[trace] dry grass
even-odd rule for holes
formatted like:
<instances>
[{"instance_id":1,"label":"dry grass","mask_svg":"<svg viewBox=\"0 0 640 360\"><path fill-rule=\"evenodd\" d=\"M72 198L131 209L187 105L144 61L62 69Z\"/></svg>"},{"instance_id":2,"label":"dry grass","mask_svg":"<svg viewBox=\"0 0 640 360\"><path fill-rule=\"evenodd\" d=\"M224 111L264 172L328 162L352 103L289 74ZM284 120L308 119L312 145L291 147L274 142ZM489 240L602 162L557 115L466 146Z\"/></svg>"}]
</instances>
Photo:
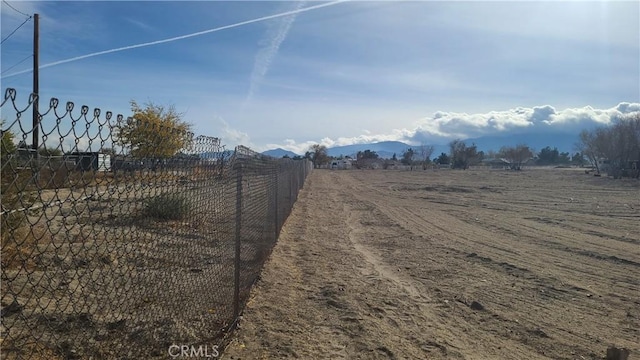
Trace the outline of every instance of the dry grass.
<instances>
[{"instance_id":1,"label":"dry grass","mask_svg":"<svg viewBox=\"0 0 640 360\"><path fill-rule=\"evenodd\" d=\"M23 269L29 271L36 270L37 266L34 255L38 253L38 246L45 246L52 241L52 237L42 223L35 226L29 226L25 216L21 222L11 229L7 229L3 226L1 250L1 263L3 268L8 269ZM23 217L23 213L12 213L17 217Z\"/></svg>"},{"instance_id":2,"label":"dry grass","mask_svg":"<svg viewBox=\"0 0 640 360\"><path fill-rule=\"evenodd\" d=\"M160 220L181 220L187 217L192 206L189 199L185 195L176 193L166 193L164 194L158 195L148 200L146 204L145 213L152 218Z\"/></svg>"},{"instance_id":3,"label":"dry grass","mask_svg":"<svg viewBox=\"0 0 640 360\"><path fill-rule=\"evenodd\" d=\"M0 346L3 350L3 360L14 360L27 358L31 360L61 360L65 358L55 351L50 348L46 345L36 340L17 346L11 343L11 341L6 339L0 338ZM26 358L24 354L28 354Z\"/></svg>"},{"instance_id":4,"label":"dry grass","mask_svg":"<svg viewBox=\"0 0 640 360\"><path fill-rule=\"evenodd\" d=\"M40 170L38 178L38 188L42 189L79 188L91 186L107 185L114 181L114 174L109 172L87 171L79 171L62 167L55 169L44 169Z\"/></svg>"}]
</instances>

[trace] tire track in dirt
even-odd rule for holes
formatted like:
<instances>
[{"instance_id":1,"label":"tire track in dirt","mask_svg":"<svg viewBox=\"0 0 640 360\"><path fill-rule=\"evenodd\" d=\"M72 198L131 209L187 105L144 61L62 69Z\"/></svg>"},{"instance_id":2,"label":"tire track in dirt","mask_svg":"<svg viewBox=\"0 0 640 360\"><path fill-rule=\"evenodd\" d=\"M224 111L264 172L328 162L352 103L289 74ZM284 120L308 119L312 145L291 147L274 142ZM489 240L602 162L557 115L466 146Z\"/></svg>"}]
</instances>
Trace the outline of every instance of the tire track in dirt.
<instances>
[{"instance_id":1,"label":"tire track in dirt","mask_svg":"<svg viewBox=\"0 0 640 360\"><path fill-rule=\"evenodd\" d=\"M586 242L572 236L573 230L553 223L563 212L538 209L535 216L551 219L549 223L518 214L527 204L512 206L508 199L484 199L475 189L496 189L493 196L507 195L512 191L508 183L502 183L500 190L490 183L492 175L481 174L485 182L466 186L467 173L455 172L432 180L397 172L320 171L311 175L252 296L236 338L225 354L225 358L242 359L294 357L304 358L419 359L425 358L520 359L554 358L561 359L598 358L610 342L636 350L640 313L633 299L637 267L611 258L597 257L619 256L620 247L634 245L618 241L600 245L595 236L587 234ZM444 196L420 196L414 189L452 189ZM485 306L481 311L472 310L469 306L475 300ZM575 226L587 221L576 214L570 217ZM506 210L486 209L483 203ZM499 212L503 215L498 221L491 216ZM390 187L387 176L398 182ZM605 231L614 235L619 234L614 228ZM635 262L632 248L630 261Z\"/></svg>"},{"instance_id":2,"label":"tire track in dirt","mask_svg":"<svg viewBox=\"0 0 640 360\"><path fill-rule=\"evenodd\" d=\"M409 273L409 278L415 279L410 287L427 294L434 293L439 299L435 300L441 305L435 307L431 312L430 318L437 319L437 324L434 329L435 333L441 335L446 334L452 339L456 339L461 342L461 346L456 347L460 354L473 358L481 358L485 355L489 358L536 358L540 355L531 351L526 346L516 343L505 344L499 338L483 336L482 330L478 328L478 324L489 319L498 318L497 314L488 312L485 316L476 314L468 307L472 300L465 297L460 293L444 293L437 287L430 289L423 286L414 273ZM385 239L385 233L390 231L397 234L396 238L407 238L422 241L427 240L420 236L416 237L400 223L413 217L387 217L388 203L377 204L373 195L365 185L353 183L350 179L340 178L339 182L348 194L343 196L346 203L365 204L357 207L368 207L368 218L363 224L367 226L368 234L367 240ZM368 251L382 253L378 258L384 259L388 262L394 260L393 256L387 252L389 248L394 249L401 248L403 252L415 250L426 250L425 255L432 261L433 255L428 252L434 244L425 242L421 244L414 241L408 241L404 244L394 243L387 243L381 248L376 246L375 250L371 250L372 244L368 244ZM444 287L441 277L442 273L434 274L426 272L426 278ZM506 330L513 332L527 332L526 328L513 321L513 330ZM403 258L398 265L420 265L413 259ZM403 274L412 267L404 266L398 269L399 274ZM448 257L443 257L439 260L449 261ZM379 211L382 206L385 211ZM447 344L452 345L452 340Z\"/></svg>"},{"instance_id":3,"label":"tire track in dirt","mask_svg":"<svg viewBox=\"0 0 640 360\"><path fill-rule=\"evenodd\" d=\"M621 257L626 256L635 256L635 250L626 252L606 246L598 244L593 245L589 243L588 236L580 237L583 241L576 239L576 232L569 232L565 229L557 229L552 226L541 226L535 222L531 222L528 218L520 219L509 217L503 217L498 221L490 217L486 217L479 221L473 222L469 219L461 220L469 226L476 226L486 230L499 229L513 241L517 241L524 250L528 248L528 253L534 253L536 248L544 248L547 252L548 259L553 262L537 263L539 269L546 268L562 267L565 271L571 272L574 280L581 279L578 283L571 284L576 287L586 286L589 281L599 280L605 275L613 281L622 279L635 285L640 285L639 281L628 280L629 268L625 266L638 267L640 263ZM599 261L622 265L603 275L601 270L603 266ZM564 266L564 259L574 255L578 255L570 268ZM517 260L520 254L515 254L512 260ZM599 260L594 263L593 259ZM612 253L618 255L607 255ZM526 239L526 243L521 242ZM592 275L591 277L583 275Z\"/></svg>"},{"instance_id":4,"label":"tire track in dirt","mask_svg":"<svg viewBox=\"0 0 640 360\"><path fill-rule=\"evenodd\" d=\"M354 182L348 179L340 179L349 184L352 193L363 195L373 203L378 203L385 213L416 234L428 234L432 238L442 237L447 239L440 248L445 254L450 252L461 256L460 252L475 255L466 259L488 268L521 278L525 283L517 286L527 287L526 296L514 295L512 300L533 308L540 309L539 317L545 326L554 330L560 330L564 345L559 346L562 353L576 353L572 344L603 343L605 339L616 341L610 334L615 333L618 326L614 326L609 322L607 336L600 338L589 335L589 331L577 334L574 327L587 330L591 329L597 334L602 326L602 320L612 316L611 310L593 297L593 292L572 284L581 276L581 272L588 268L600 269L600 275L591 279L595 283L602 282L602 265L593 265L593 256L586 257L572 267L550 265L547 261L551 258L561 264L566 264L567 256L564 248L548 249L549 243L539 242L533 235L526 241L516 238L518 231L522 232L522 224L511 220L509 230L512 234L504 239L488 232L482 228L482 221L463 221L442 211L450 207L440 205L433 209L428 209L418 201L405 201L402 207L394 207L389 204L389 195L369 185L371 183ZM634 281L623 275L631 269L616 267L613 278L624 283L615 285L619 291L623 289L638 293ZM608 298L606 302L613 303L617 309L632 306L627 298L624 303ZM570 321L564 320L558 327L557 312L567 312L567 308L571 310L566 316ZM490 299L504 298L504 294L483 288L483 292L490 292ZM545 254L539 259L527 257L527 254ZM547 298L552 306L541 306L540 301ZM626 316L634 319L636 312L629 309ZM526 229L530 233L539 233L541 229L535 228ZM499 251L508 247L520 249L520 251ZM561 240L573 240L569 235L560 237ZM559 272L563 274L562 281L555 277ZM624 282L630 283L630 287L625 289ZM518 316L518 311L512 311L512 316ZM490 277L497 278L500 274L494 274ZM367 190L356 192L358 188ZM488 255L479 256L475 252ZM463 262L455 266L464 266ZM491 259L496 256L499 260Z\"/></svg>"},{"instance_id":5,"label":"tire track in dirt","mask_svg":"<svg viewBox=\"0 0 640 360\"><path fill-rule=\"evenodd\" d=\"M384 261L381 254L368 246L368 239L379 237L390 239L397 238L397 234L381 233L379 227L396 229L391 223L372 215L376 209L369 204L355 200L347 194L340 193L344 207L344 214L348 224L348 237L351 245L361 259L357 267L365 284L365 288L372 289L383 286L387 289L384 295L365 289L365 303L369 309L362 310L372 312L384 323L392 327L392 331L378 327L378 331L394 338L400 343L404 343L407 339L421 350L413 353L404 351L406 348L391 347L392 353L399 354L399 358L460 358L464 357L455 350L465 344L446 331L446 326L437 321L438 317L433 310L439 306L421 289L417 287L418 283L401 273L399 268Z\"/></svg>"},{"instance_id":6,"label":"tire track in dirt","mask_svg":"<svg viewBox=\"0 0 640 360\"><path fill-rule=\"evenodd\" d=\"M511 320L497 313L488 310L488 316L476 318L471 316L467 311L459 308L449 320L452 328L466 330L462 333L456 334L461 338L466 338L467 345L472 341L467 338L480 339L489 346L474 349L483 353L488 353L496 349L503 350L502 358L534 358L539 355L535 349L526 349L528 343L540 345L523 334L531 334L547 339L547 334L534 324L521 323L513 316ZM427 233L423 230L432 229L436 223L445 224L447 219L438 219L432 222L426 222L411 209L393 207L386 205L382 211L400 223L404 223L403 228L410 230L415 234L423 235ZM462 303L467 306L473 299L471 294L463 288L459 289L439 290L448 285L437 278L423 278L434 284L433 290L440 293L443 298ZM463 272L459 269L468 268L466 261L459 261L449 256L442 256L439 267L448 269L452 272ZM487 337L485 331L482 327L483 323L492 323L493 333L497 331L497 326L505 329L505 333L499 333L495 336ZM477 268L467 272L479 278L487 278L496 277L491 271L487 272ZM445 254L452 253L459 255L469 255L452 247L445 246ZM369 192L365 192L366 196L372 203L376 203L376 198ZM496 268L500 271L502 266L509 268L517 268L507 263L503 263ZM449 229L438 225L437 227L445 233ZM493 295L499 297L503 294L496 293L484 297L489 298ZM474 358L479 355L476 353L469 356ZM468 279L463 279L466 283L473 282ZM450 228L457 228L455 222ZM341 185L349 187L344 181ZM429 254L430 259L433 259L433 254ZM490 302L483 299L482 303ZM488 269L495 271L495 267ZM351 190L352 195L357 193Z\"/></svg>"},{"instance_id":7,"label":"tire track in dirt","mask_svg":"<svg viewBox=\"0 0 640 360\"><path fill-rule=\"evenodd\" d=\"M468 215L457 212L453 217L441 213L431 214L426 221L426 227L420 216L413 216L417 221L413 222L412 227L422 228L427 231L435 228L447 233L454 233L457 237L473 244L474 249L478 246L493 248L502 251L501 255L511 261L517 261L522 255L507 249L516 241L523 252L534 253L541 245L546 249L550 248L559 251L549 255L561 260L566 259L566 252L587 257L587 259L579 259L582 266L573 271L583 273L589 266L599 270L601 266L592 266L592 258L603 261L632 266L638 266L637 262L626 259L620 255L604 255L595 251L611 252L611 247L598 244L590 250L567 246L569 244L582 245L587 242L576 239L575 232L571 233L563 229L559 231L548 227L540 227L526 219L518 219L507 216L497 219L486 215L481 219L476 218L474 222ZM500 237L493 236L487 231L497 227L504 229L509 236L504 240ZM637 248L628 248L624 254L633 256L638 252ZM406 220L413 217L409 215L401 213L405 210L401 209L398 218ZM482 239L493 237L491 245L484 241L473 241L476 237ZM622 268L619 274L623 279L628 272ZM546 268L550 264L538 264L540 268ZM523 238L527 238L528 242L521 242ZM595 273L593 274L600 277L603 275ZM473 238L467 235L473 233ZM440 224L447 224L446 228Z\"/></svg>"},{"instance_id":8,"label":"tire track in dirt","mask_svg":"<svg viewBox=\"0 0 640 360\"><path fill-rule=\"evenodd\" d=\"M414 275L404 271L417 264L404 261L392 265L389 261L391 257L387 250L402 247L406 244L387 241L388 248L378 248L369 243L391 238L395 239L412 238L411 233L407 231L381 212L372 202L358 198L352 191L342 196L346 208L356 208L350 211L350 226L356 230L351 239L366 254L364 259L370 259L370 263L376 272L388 279L413 298L415 310L409 313L414 320L410 324L419 327L418 331L422 334L423 338L441 339L431 343L437 350L437 354L449 359L454 357L481 359L506 358L504 359L538 358L540 354L532 353L526 346L517 343L505 344L498 338L493 337L489 338L483 336L478 328L478 317L482 323L488 319L497 318L497 314L490 313L486 315L473 314L475 311L469 308L470 300L460 296L451 294L443 296L440 291L426 288ZM527 332L525 328L514 323L520 332ZM439 281L438 277L426 274L431 280ZM427 358L434 358L436 354L431 353ZM431 292L439 298L431 299ZM472 318L476 320L469 321L465 318ZM343 187L348 185L341 181ZM358 212L357 217L352 214ZM367 271L362 274L368 276Z\"/></svg>"},{"instance_id":9,"label":"tire track in dirt","mask_svg":"<svg viewBox=\"0 0 640 360\"><path fill-rule=\"evenodd\" d=\"M288 357L350 359L441 358L456 355L438 341L424 339L423 328L419 326L426 318L417 311L414 297L403 293L409 288L400 286L389 277L381 276L374 263L383 264L363 247L358 252L349 238L349 215L339 200L343 193L336 192L330 179L313 173L284 229L278 243L258 285L254 290L236 338L225 352L225 358L237 359L276 358Z\"/></svg>"},{"instance_id":10,"label":"tire track in dirt","mask_svg":"<svg viewBox=\"0 0 640 360\"><path fill-rule=\"evenodd\" d=\"M380 258L364 245L361 242L364 236L364 232L361 226L355 226L361 222L361 220L357 215L356 211L346 210L346 213L350 214L348 218L349 228L349 239L357 252L363 257L365 261L372 265L374 270L383 277L392 281L395 285L399 287L411 296L416 302L420 303L425 301L425 296L421 294L419 290L407 279L403 279L398 273L397 269L395 269L381 260Z\"/></svg>"}]
</instances>

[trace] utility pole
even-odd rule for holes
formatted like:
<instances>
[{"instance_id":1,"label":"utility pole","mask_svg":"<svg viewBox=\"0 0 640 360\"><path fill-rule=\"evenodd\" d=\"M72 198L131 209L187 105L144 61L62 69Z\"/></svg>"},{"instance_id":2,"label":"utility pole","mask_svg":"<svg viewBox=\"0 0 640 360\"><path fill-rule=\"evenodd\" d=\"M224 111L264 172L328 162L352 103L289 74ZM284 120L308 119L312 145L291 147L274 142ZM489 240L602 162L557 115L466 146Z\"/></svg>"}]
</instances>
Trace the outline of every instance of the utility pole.
<instances>
[{"instance_id":1,"label":"utility pole","mask_svg":"<svg viewBox=\"0 0 640 360\"><path fill-rule=\"evenodd\" d=\"M32 121L33 125L32 142L32 147L35 152L35 156L37 156L37 151L39 144L39 106L38 108L39 100L39 14L35 13L34 16L34 36L33 45L34 49L33 58L33 93L35 96L32 110L33 117Z\"/></svg>"}]
</instances>

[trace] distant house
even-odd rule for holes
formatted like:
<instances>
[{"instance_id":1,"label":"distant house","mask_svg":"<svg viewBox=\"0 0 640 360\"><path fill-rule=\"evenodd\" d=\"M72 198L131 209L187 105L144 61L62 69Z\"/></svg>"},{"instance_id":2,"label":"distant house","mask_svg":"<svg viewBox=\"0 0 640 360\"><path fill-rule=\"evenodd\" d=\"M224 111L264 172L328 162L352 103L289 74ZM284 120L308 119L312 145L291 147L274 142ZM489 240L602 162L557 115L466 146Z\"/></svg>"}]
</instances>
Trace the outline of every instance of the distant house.
<instances>
[{"instance_id":1,"label":"distant house","mask_svg":"<svg viewBox=\"0 0 640 360\"><path fill-rule=\"evenodd\" d=\"M330 164L330 169L337 169L342 170L351 169L352 167L352 163L351 159L342 159L338 160L332 160Z\"/></svg>"},{"instance_id":2,"label":"distant house","mask_svg":"<svg viewBox=\"0 0 640 360\"><path fill-rule=\"evenodd\" d=\"M487 159L483 159L481 163L482 165L490 167L492 169L507 169L511 167L511 163L505 159L501 158L489 158Z\"/></svg>"},{"instance_id":3,"label":"distant house","mask_svg":"<svg viewBox=\"0 0 640 360\"><path fill-rule=\"evenodd\" d=\"M491 169L520 170L521 166L528 163L531 159L524 161L520 164L516 163L513 163L506 159L502 158L495 158L491 159L486 159L482 161L482 165L490 167Z\"/></svg>"},{"instance_id":4,"label":"distant house","mask_svg":"<svg viewBox=\"0 0 640 360\"><path fill-rule=\"evenodd\" d=\"M37 157L37 151L33 149L25 147L18 147L15 154L9 155L16 160L16 166L21 169L24 168L30 168L34 164L33 162Z\"/></svg>"}]
</instances>

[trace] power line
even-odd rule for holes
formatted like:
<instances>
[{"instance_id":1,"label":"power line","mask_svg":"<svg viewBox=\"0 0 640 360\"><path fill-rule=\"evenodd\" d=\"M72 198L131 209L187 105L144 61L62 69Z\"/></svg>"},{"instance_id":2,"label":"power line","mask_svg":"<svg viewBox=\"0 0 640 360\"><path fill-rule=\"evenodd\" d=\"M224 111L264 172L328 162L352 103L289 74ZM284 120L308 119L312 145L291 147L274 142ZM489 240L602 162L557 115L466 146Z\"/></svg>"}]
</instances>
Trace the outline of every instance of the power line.
<instances>
[{"instance_id":1,"label":"power line","mask_svg":"<svg viewBox=\"0 0 640 360\"><path fill-rule=\"evenodd\" d=\"M41 69L97 56L128 50L171 42L229 29L277 18L296 14L331 6L351 1L352 0L335 0L330 2L320 4L285 12L244 21L229 25L223 26L216 28L197 32L165 39L149 42L106 50L75 57L50 63L38 66ZM34 70L25 70L5 75L2 79L20 75Z\"/></svg>"},{"instance_id":2,"label":"power line","mask_svg":"<svg viewBox=\"0 0 640 360\"><path fill-rule=\"evenodd\" d=\"M1 45L3 43L8 39L18 30L32 18L30 15L24 22L15 29L6 37L0 42Z\"/></svg>"},{"instance_id":3,"label":"power line","mask_svg":"<svg viewBox=\"0 0 640 360\"><path fill-rule=\"evenodd\" d=\"M30 17L32 16L30 15L25 13L17 9L7 2L8 1L2 0L3 4L4 3L12 9L17 12L25 16Z\"/></svg>"},{"instance_id":4,"label":"power line","mask_svg":"<svg viewBox=\"0 0 640 360\"><path fill-rule=\"evenodd\" d=\"M3 73L0 74L3 74L14 68L32 57L34 55L30 54L25 58L20 61L7 69L1 72Z\"/></svg>"}]
</instances>

